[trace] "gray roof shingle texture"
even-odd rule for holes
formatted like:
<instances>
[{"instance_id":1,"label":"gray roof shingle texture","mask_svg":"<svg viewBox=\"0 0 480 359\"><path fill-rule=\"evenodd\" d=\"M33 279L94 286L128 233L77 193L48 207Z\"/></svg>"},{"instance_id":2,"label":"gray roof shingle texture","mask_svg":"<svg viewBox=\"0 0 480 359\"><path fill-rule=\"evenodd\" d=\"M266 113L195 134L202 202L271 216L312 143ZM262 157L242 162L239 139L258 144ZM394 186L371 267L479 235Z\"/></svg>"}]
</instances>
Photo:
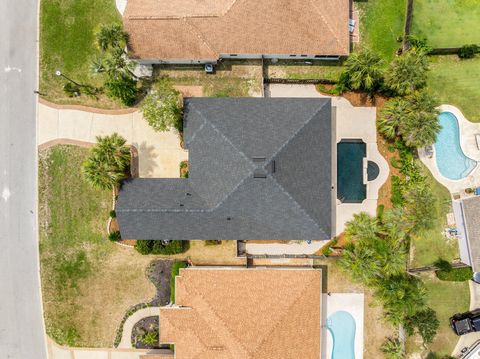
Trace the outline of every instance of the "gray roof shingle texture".
<instances>
[{"instance_id":1,"label":"gray roof shingle texture","mask_svg":"<svg viewBox=\"0 0 480 359\"><path fill-rule=\"evenodd\" d=\"M469 247L470 249L470 255L472 267L475 272L480 271L480 197L476 196L471 198L465 199L462 202L463 209Z\"/></svg>"},{"instance_id":2,"label":"gray roof shingle texture","mask_svg":"<svg viewBox=\"0 0 480 359\"><path fill-rule=\"evenodd\" d=\"M242 98L194 98L185 100L184 139L189 152L189 179L135 179L125 182L119 194L116 210L123 238L136 239L172 239L176 240L211 239L331 239L332 227L332 124L331 104L329 99L306 99L272 98L264 99ZM255 174L261 174L263 178L255 178Z\"/></svg>"}]
</instances>

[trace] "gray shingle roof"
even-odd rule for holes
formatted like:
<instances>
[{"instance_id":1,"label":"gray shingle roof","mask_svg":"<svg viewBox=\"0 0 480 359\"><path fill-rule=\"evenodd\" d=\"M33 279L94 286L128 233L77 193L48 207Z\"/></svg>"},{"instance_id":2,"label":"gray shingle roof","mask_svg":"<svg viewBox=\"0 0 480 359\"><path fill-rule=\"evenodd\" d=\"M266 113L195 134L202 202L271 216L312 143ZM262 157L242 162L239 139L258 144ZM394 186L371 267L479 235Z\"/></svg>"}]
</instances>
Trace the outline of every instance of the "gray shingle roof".
<instances>
[{"instance_id":1,"label":"gray shingle roof","mask_svg":"<svg viewBox=\"0 0 480 359\"><path fill-rule=\"evenodd\" d=\"M116 211L123 238L136 239L327 239L332 236L332 138L331 104L329 99L269 98L194 98L185 100L184 139L189 152L189 179L134 179L125 183L120 191Z\"/></svg>"},{"instance_id":2,"label":"gray shingle roof","mask_svg":"<svg viewBox=\"0 0 480 359\"><path fill-rule=\"evenodd\" d=\"M476 196L462 200L463 213L465 226L470 254L470 256L472 267L475 272L480 271L480 197Z\"/></svg>"}]
</instances>

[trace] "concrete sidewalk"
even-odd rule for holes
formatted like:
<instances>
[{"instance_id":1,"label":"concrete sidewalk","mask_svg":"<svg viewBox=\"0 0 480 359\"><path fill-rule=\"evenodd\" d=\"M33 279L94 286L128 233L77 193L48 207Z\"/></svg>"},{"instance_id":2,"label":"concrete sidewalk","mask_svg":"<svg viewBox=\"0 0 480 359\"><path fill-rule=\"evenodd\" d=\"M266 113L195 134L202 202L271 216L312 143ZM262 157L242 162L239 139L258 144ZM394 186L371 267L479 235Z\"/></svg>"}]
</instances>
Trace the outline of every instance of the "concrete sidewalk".
<instances>
[{"instance_id":1,"label":"concrete sidewalk","mask_svg":"<svg viewBox=\"0 0 480 359\"><path fill-rule=\"evenodd\" d=\"M154 316L159 316L160 311L160 307L148 307L139 310L132 314L125 322L123 326L122 337L120 342L117 348L132 348L131 340L131 336L134 325L142 319L147 317Z\"/></svg>"},{"instance_id":2,"label":"concrete sidewalk","mask_svg":"<svg viewBox=\"0 0 480 359\"><path fill-rule=\"evenodd\" d=\"M131 113L115 114L89 112L77 109L62 108L61 106L50 106L44 103L38 103L38 145L43 147L56 140L66 139L90 143L95 143L96 136L110 135L116 132L123 136L127 141L138 149L139 161L139 177L148 178L174 178L179 177L179 166L180 162L188 159L188 151L181 148L178 134L174 131L162 132L155 132L143 118L141 113L137 111Z\"/></svg>"},{"instance_id":3,"label":"concrete sidewalk","mask_svg":"<svg viewBox=\"0 0 480 359\"><path fill-rule=\"evenodd\" d=\"M50 339L48 339L48 353L49 359L139 359L148 358L147 354L155 354L155 358L168 358L173 359L174 357L173 353L169 350L149 350L127 349L122 349L106 348L102 349L90 348L70 348L58 345Z\"/></svg>"}]
</instances>

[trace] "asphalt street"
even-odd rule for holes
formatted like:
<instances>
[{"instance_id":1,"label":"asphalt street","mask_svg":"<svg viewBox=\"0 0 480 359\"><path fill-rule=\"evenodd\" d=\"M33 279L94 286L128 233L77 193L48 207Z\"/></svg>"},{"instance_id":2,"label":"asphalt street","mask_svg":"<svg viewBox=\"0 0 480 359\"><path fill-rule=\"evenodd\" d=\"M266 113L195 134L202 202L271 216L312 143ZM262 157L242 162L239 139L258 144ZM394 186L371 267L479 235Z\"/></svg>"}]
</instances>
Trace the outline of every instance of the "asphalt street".
<instances>
[{"instance_id":1,"label":"asphalt street","mask_svg":"<svg viewBox=\"0 0 480 359\"><path fill-rule=\"evenodd\" d=\"M36 99L34 93L37 86L37 0L0 0L0 358L41 359L47 358L41 300L38 258L37 219L37 189L36 144Z\"/></svg>"}]
</instances>

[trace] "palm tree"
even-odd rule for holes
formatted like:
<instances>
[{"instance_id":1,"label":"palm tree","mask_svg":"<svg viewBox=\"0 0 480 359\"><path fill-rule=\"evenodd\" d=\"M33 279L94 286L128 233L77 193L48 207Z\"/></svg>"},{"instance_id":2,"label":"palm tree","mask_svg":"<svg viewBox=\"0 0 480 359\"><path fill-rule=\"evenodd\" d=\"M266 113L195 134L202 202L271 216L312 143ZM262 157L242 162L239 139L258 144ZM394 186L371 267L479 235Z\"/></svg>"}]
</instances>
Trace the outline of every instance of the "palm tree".
<instances>
[{"instance_id":1,"label":"palm tree","mask_svg":"<svg viewBox=\"0 0 480 359\"><path fill-rule=\"evenodd\" d=\"M345 87L355 90L363 90L371 94L377 89L379 88L383 80L383 73L382 66L383 62L379 56L368 49L364 47L361 51L352 53L345 63L346 68L342 76Z\"/></svg>"},{"instance_id":2,"label":"palm tree","mask_svg":"<svg viewBox=\"0 0 480 359\"><path fill-rule=\"evenodd\" d=\"M438 119L437 101L425 91L417 91L410 95L404 98L394 98L387 103L382 111L379 123L379 130L387 139L393 139L397 136L401 136L408 147L423 147L434 143L441 128Z\"/></svg>"},{"instance_id":3,"label":"palm tree","mask_svg":"<svg viewBox=\"0 0 480 359\"><path fill-rule=\"evenodd\" d=\"M390 65L386 73L385 80L386 85L394 92L398 95L402 96L410 94L422 88L426 85L428 66L428 60L426 55L422 52L411 50L401 55L403 56L396 57Z\"/></svg>"},{"instance_id":4,"label":"palm tree","mask_svg":"<svg viewBox=\"0 0 480 359\"><path fill-rule=\"evenodd\" d=\"M125 177L130 165L131 156L129 148L125 145L127 141L116 133L112 135L103 137L98 136L96 145L90 150L90 154L87 160L82 164L82 170L85 178L92 186L103 189L115 188Z\"/></svg>"},{"instance_id":5,"label":"palm tree","mask_svg":"<svg viewBox=\"0 0 480 359\"><path fill-rule=\"evenodd\" d=\"M377 230L378 232L377 219L371 216L366 212L362 212L358 214L354 214L352 221L347 222L345 230L347 236L353 239L356 238L370 238L375 237Z\"/></svg>"},{"instance_id":6,"label":"palm tree","mask_svg":"<svg viewBox=\"0 0 480 359\"><path fill-rule=\"evenodd\" d=\"M128 40L128 35L123 29L121 24L109 24L105 25L102 25L99 30L95 33L97 46L104 52L111 48L124 48Z\"/></svg>"},{"instance_id":7,"label":"palm tree","mask_svg":"<svg viewBox=\"0 0 480 359\"><path fill-rule=\"evenodd\" d=\"M386 359L401 359L405 357L405 352L404 354L403 346L398 337L388 337L384 342L381 347L381 351L383 352Z\"/></svg>"}]
</instances>

